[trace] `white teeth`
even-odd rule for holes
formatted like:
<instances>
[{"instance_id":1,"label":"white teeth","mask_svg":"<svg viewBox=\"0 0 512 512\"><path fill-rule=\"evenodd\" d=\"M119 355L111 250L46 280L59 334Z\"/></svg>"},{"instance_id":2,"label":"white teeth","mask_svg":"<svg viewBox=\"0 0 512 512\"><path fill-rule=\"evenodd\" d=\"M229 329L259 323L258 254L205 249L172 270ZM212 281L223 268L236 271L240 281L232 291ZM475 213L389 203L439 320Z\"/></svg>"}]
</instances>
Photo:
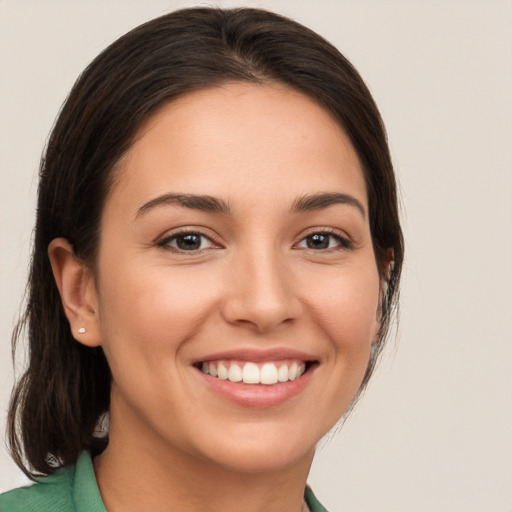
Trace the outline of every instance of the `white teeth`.
<instances>
[{"instance_id":1,"label":"white teeth","mask_svg":"<svg viewBox=\"0 0 512 512\"><path fill-rule=\"evenodd\" d=\"M221 362L218 366L217 368L218 378L222 380L227 380L228 378L228 370L225 365Z\"/></svg>"},{"instance_id":2,"label":"white teeth","mask_svg":"<svg viewBox=\"0 0 512 512\"><path fill-rule=\"evenodd\" d=\"M298 366L296 362L293 362L289 369L289 379L291 380L295 380L293 379L297 378L297 374Z\"/></svg>"},{"instance_id":3,"label":"white teeth","mask_svg":"<svg viewBox=\"0 0 512 512\"><path fill-rule=\"evenodd\" d=\"M262 366L261 370L260 381L263 384L269 385L274 384L278 382L278 372L275 364L271 363L267 363Z\"/></svg>"},{"instance_id":4,"label":"white teeth","mask_svg":"<svg viewBox=\"0 0 512 512\"><path fill-rule=\"evenodd\" d=\"M258 384L271 385L295 380L305 373L306 364L291 360L279 363L269 362L263 364L259 364L252 362L241 363L226 361L212 361L202 363L201 368L202 372L218 378L221 380L228 380L235 383L242 382L246 384Z\"/></svg>"},{"instance_id":5,"label":"white teeth","mask_svg":"<svg viewBox=\"0 0 512 512\"><path fill-rule=\"evenodd\" d=\"M214 363L210 363L209 366L209 374L213 376L213 377L217 377L217 369Z\"/></svg>"},{"instance_id":6,"label":"white teeth","mask_svg":"<svg viewBox=\"0 0 512 512\"><path fill-rule=\"evenodd\" d=\"M260 371L258 367L255 363L251 363L249 362L244 365L242 373L243 377L243 382L247 384L258 384L260 381Z\"/></svg>"},{"instance_id":7,"label":"white teeth","mask_svg":"<svg viewBox=\"0 0 512 512\"><path fill-rule=\"evenodd\" d=\"M279 382L284 382L288 381L289 377L289 373L288 368L286 365L287 364L284 364L280 366L278 372L278 378Z\"/></svg>"},{"instance_id":8,"label":"white teeth","mask_svg":"<svg viewBox=\"0 0 512 512\"><path fill-rule=\"evenodd\" d=\"M228 372L228 379L232 382L238 382L242 381L242 371L240 367L236 364L231 364L231 365Z\"/></svg>"}]
</instances>

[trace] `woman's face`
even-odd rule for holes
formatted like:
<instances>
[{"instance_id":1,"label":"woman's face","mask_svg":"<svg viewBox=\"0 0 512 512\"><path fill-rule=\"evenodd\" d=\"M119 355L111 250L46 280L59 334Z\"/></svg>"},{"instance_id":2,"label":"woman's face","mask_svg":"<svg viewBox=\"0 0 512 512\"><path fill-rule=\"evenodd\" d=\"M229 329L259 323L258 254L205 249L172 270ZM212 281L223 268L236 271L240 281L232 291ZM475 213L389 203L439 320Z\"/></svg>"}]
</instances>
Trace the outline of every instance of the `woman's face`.
<instances>
[{"instance_id":1,"label":"woman's face","mask_svg":"<svg viewBox=\"0 0 512 512\"><path fill-rule=\"evenodd\" d=\"M379 280L369 228L367 196L361 166L348 137L330 115L309 98L281 86L229 85L189 94L165 106L144 125L117 169L116 182L107 200L102 219L96 294L102 344L113 374L111 421L112 437L137 442L156 455L174 454L240 471L267 471L287 467L311 457L316 443L338 420L358 391L378 329Z\"/></svg>"}]
</instances>

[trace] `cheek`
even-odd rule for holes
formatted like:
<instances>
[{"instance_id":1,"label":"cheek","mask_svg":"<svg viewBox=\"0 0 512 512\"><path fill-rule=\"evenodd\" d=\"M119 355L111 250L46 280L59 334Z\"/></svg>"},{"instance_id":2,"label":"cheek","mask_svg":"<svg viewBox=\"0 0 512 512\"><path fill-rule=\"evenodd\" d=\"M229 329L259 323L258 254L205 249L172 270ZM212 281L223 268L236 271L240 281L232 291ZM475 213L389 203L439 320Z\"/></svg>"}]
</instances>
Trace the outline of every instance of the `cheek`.
<instances>
[{"instance_id":1,"label":"cheek","mask_svg":"<svg viewBox=\"0 0 512 512\"><path fill-rule=\"evenodd\" d=\"M144 260L115 258L105 259L101 268L105 270L99 281L99 299L104 350L110 359L122 357L127 360L137 352L137 360L146 359L156 360L167 352L176 352L185 341L200 329L214 302L214 292L211 276L207 277L204 269L197 268L195 272L187 272L165 266L145 265Z\"/></svg>"},{"instance_id":2,"label":"cheek","mask_svg":"<svg viewBox=\"0 0 512 512\"><path fill-rule=\"evenodd\" d=\"M309 308L313 312L319 326L324 329L337 351L358 351L363 347L371 344L380 326L378 317L379 301L379 277L375 265L371 263L367 265L349 266L322 274L318 273L314 276L314 286L309 286L308 302Z\"/></svg>"},{"instance_id":3,"label":"cheek","mask_svg":"<svg viewBox=\"0 0 512 512\"><path fill-rule=\"evenodd\" d=\"M325 410L326 425L330 428L338 421L355 397L360 387L369 363L372 345L380 326L378 318L379 296L379 278L376 268L369 265L358 268L344 269L317 282L316 292L310 295L310 308L314 313L317 328L321 328L321 335L327 342L325 346L325 379L322 383L323 394L317 403L318 410Z\"/></svg>"},{"instance_id":4,"label":"cheek","mask_svg":"<svg viewBox=\"0 0 512 512\"><path fill-rule=\"evenodd\" d=\"M99 290L102 336L102 345L112 373L118 398L123 403L130 404L129 408L138 411L139 417L145 417L148 411L162 410L162 398L154 389L171 390L185 369L176 362L183 359L189 341L202 329L215 301L211 284L199 269L192 273L180 272L165 266L145 266L143 262L126 264L117 258L115 272L105 273L99 284ZM168 392L165 399L168 406L165 410L172 410L179 406L179 398Z\"/></svg>"}]
</instances>

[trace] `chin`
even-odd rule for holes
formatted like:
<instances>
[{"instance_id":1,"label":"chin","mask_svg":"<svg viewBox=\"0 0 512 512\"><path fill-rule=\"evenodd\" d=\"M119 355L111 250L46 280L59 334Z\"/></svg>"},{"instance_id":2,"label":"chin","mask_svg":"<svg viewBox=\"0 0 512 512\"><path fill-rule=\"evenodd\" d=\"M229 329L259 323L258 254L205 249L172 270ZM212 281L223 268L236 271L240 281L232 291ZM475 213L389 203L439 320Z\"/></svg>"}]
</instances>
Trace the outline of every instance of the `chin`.
<instances>
[{"instance_id":1,"label":"chin","mask_svg":"<svg viewBox=\"0 0 512 512\"><path fill-rule=\"evenodd\" d=\"M290 425L282 425L274 426L263 423L250 428L246 426L236 433L231 431L229 435L220 437L209 443L203 453L209 461L226 469L240 473L266 473L279 472L296 466L307 467L311 464L317 443L326 432L301 432Z\"/></svg>"},{"instance_id":2,"label":"chin","mask_svg":"<svg viewBox=\"0 0 512 512\"><path fill-rule=\"evenodd\" d=\"M268 447L253 447L243 446L233 450L233 447L223 453L216 453L214 459L215 463L226 469L240 474L277 473L285 471L296 466L302 466L306 463L308 468L311 463L314 453L314 446L305 451L303 447L296 449L296 447Z\"/></svg>"}]
</instances>

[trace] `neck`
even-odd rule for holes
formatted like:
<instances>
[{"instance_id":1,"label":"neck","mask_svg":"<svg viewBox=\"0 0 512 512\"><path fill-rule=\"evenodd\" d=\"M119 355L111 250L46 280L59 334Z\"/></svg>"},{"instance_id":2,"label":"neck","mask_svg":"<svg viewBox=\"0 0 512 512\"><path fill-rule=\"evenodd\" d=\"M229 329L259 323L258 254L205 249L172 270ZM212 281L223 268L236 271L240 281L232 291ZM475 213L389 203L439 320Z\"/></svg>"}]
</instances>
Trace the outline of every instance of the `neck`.
<instances>
[{"instance_id":1,"label":"neck","mask_svg":"<svg viewBox=\"0 0 512 512\"><path fill-rule=\"evenodd\" d=\"M288 467L276 469L240 471L194 455L168 445L156 436L149 436L144 425L140 425L138 431L126 432L125 428L118 428L115 413L111 412L110 441L106 450L93 461L100 492L108 512L150 510L157 512L179 511L188 512L240 512L300 512L302 508L304 489L314 453L308 453Z\"/></svg>"}]
</instances>

